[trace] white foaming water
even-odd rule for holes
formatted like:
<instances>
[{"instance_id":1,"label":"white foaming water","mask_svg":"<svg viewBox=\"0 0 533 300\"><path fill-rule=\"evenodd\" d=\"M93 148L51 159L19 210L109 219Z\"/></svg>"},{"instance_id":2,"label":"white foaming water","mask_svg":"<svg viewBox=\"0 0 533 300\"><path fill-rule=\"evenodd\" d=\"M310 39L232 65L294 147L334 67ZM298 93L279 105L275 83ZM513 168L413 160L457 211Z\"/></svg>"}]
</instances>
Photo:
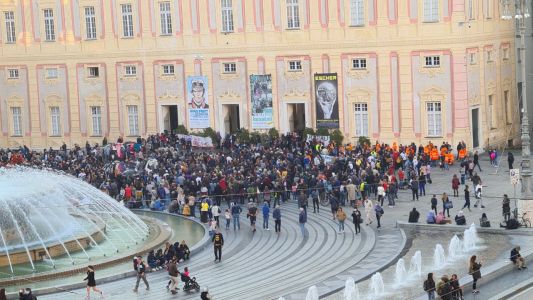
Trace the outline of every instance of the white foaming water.
<instances>
[{"instance_id":1,"label":"white foaming water","mask_svg":"<svg viewBox=\"0 0 533 300\"><path fill-rule=\"evenodd\" d=\"M384 284L383 279L380 273L378 272L373 275L372 274L370 285L370 292L371 296L378 296L384 293Z\"/></svg>"},{"instance_id":2,"label":"white foaming water","mask_svg":"<svg viewBox=\"0 0 533 300\"><path fill-rule=\"evenodd\" d=\"M359 300L360 298L359 290L353 278L349 277L346 281L345 285L344 294L344 299L347 300Z\"/></svg>"},{"instance_id":3,"label":"white foaming water","mask_svg":"<svg viewBox=\"0 0 533 300\"><path fill-rule=\"evenodd\" d=\"M406 282L407 278L407 271L406 271L404 259L400 258L402 259L399 259L396 265L395 280L395 285L398 286L399 286Z\"/></svg>"},{"instance_id":4,"label":"white foaming water","mask_svg":"<svg viewBox=\"0 0 533 300\"><path fill-rule=\"evenodd\" d=\"M308 290L308 292L306 296L305 300L319 300L319 297L317 287L313 285Z\"/></svg>"},{"instance_id":5,"label":"white foaming water","mask_svg":"<svg viewBox=\"0 0 533 300\"><path fill-rule=\"evenodd\" d=\"M462 256L464 254L463 251L463 242L459 239L457 235L454 235L450 241L448 248L448 260L451 261L455 260Z\"/></svg>"},{"instance_id":6,"label":"white foaming water","mask_svg":"<svg viewBox=\"0 0 533 300\"><path fill-rule=\"evenodd\" d=\"M477 231L474 223L472 223L470 227L466 230L464 231L463 244L463 251L466 252L472 251L472 250L476 249L476 245L479 241L479 239L477 235Z\"/></svg>"},{"instance_id":7,"label":"white foaming water","mask_svg":"<svg viewBox=\"0 0 533 300\"><path fill-rule=\"evenodd\" d=\"M13 168L0 168L0 249L4 249L12 272L13 268L11 262L10 253L25 251L28 255L28 260L33 270L35 269L29 248L40 247L46 252L46 257L53 266L54 261L47 249L49 244L60 244L64 249L70 260L74 263L69 251L65 245L66 241L76 241L83 252L90 258L78 239L88 238L94 246L99 247L98 243L93 239L90 232L99 232L113 247L112 251L119 251L109 239L105 232L117 230L122 230L125 234L120 238L122 243L135 243L148 235L148 226L139 218L130 211L109 196L85 182L72 177L58 173L21 167ZM103 231L97 223L105 226Z\"/></svg>"},{"instance_id":8,"label":"white foaming water","mask_svg":"<svg viewBox=\"0 0 533 300\"><path fill-rule=\"evenodd\" d=\"M410 275L414 274L419 277L422 275L421 270L422 264L422 260L421 251L419 250L418 249L412 257L410 262L409 273Z\"/></svg>"},{"instance_id":9,"label":"white foaming water","mask_svg":"<svg viewBox=\"0 0 533 300\"><path fill-rule=\"evenodd\" d=\"M433 260L433 269L437 270L443 268L446 262L446 258L445 255L444 250L441 244L437 244L435 248Z\"/></svg>"}]
</instances>

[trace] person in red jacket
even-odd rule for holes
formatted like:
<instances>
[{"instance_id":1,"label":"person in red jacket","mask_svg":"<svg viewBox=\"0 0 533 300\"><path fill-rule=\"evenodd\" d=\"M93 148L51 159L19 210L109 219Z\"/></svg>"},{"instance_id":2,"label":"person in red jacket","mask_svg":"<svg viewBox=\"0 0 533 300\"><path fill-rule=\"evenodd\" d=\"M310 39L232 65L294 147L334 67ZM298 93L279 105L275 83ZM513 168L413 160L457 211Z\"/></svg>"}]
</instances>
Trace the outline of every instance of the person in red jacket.
<instances>
[{"instance_id":1,"label":"person in red jacket","mask_svg":"<svg viewBox=\"0 0 533 300\"><path fill-rule=\"evenodd\" d=\"M454 193L454 197L458 197L459 193L458 191L460 183L460 182L456 174L454 174L452 180L452 188Z\"/></svg>"}]
</instances>

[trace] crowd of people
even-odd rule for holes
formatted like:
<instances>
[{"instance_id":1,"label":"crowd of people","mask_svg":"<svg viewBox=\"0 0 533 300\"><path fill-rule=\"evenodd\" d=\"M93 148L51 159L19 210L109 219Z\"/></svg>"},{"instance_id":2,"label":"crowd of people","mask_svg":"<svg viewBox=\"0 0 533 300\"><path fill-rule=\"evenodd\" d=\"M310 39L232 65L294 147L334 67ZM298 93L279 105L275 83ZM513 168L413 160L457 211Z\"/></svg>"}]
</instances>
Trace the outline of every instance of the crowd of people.
<instances>
[{"instance_id":1,"label":"crowd of people","mask_svg":"<svg viewBox=\"0 0 533 300\"><path fill-rule=\"evenodd\" d=\"M481 195L483 186L480 177L475 171L476 165L481 172L477 151L470 155L464 142L457 143L456 152L450 144L405 145L378 143L336 145L332 142L327 145L318 140L309 140L299 134L289 134L261 142L256 139L243 144L235 135L229 135L213 149L194 149L190 142L173 134L156 134L128 143L120 138L114 144L104 140L101 144L78 146L68 149L65 144L59 149L31 150L25 146L17 150L0 150L0 165L17 164L62 171L85 181L131 208L149 208L196 218L209 226L215 252L215 260L221 261L223 238L220 228L221 215L226 229L240 230L240 215L245 210L252 232L256 232L255 222L259 213L263 214L263 230L270 230L268 218L272 215L275 222L275 233L281 233L281 204L291 200L298 204L298 220L303 238L307 236L308 200L312 201L314 214L320 212L320 203L326 202L330 207L333 220L338 221L338 233L345 233L346 207L350 208L356 234L360 232L360 224L371 225L375 220L379 229L385 205L394 209L399 190L408 190L412 195L412 201L418 201L420 196L426 196L426 185L432 183L431 173L434 168L449 170L450 165L459 163L461 170L461 182L455 173L451 180L454 199L459 196L459 186L468 179L473 183L476 200L474 207L484 208ZM149 253L147 263L136 257L134 264L137 275L136 292L141 279L149 287L145 273L147 269L167 269L171 278L179 272L168 266L188 260L189 249L184 241ZM452 197L443 192L441 199L442 210L438 209L438 200L435 193L430 200L431 208L426 217L427 223L436 224L451 223L450 210L453 206ZM470 209L470 191L467 183L464 189L465 202L463 209ZM414 207L409 216L409 222L418 222L420 214ZM463 225L467 223L462 210L455 217L456 224ZM456 279L443 276L439 282L448 283L452 290ZM490 150L491 165L496 165L497 151ZM171 279L169 290L175 292L178 284ZM504 216L509 214L508 202L504 200ZM429 287L434 279L428 277Z\"/></svg>"}]
</instances>

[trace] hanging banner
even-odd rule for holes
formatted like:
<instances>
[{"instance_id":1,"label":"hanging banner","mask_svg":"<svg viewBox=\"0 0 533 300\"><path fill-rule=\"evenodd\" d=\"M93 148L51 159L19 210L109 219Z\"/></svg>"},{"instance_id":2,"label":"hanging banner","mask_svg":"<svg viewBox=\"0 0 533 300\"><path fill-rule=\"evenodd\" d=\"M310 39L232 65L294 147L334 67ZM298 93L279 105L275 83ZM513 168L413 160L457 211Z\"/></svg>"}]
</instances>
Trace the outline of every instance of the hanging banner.
<instances>
[{"instance_id":1,"label":"hanging banner","mask_svg":"<svg viewBox=\"0 0 533 300\"><path fill-rule=\"evenodd\" d=\"M272 92L272 79L271 75L250 75L251 94L252 110L252 129L269 129L274 126L273 119Z\"/></svg>"},{"instance_id":2,"label":"hanging banner","mask_svg":"<svg viewBox=\"0 0 533 300\"><path fill-rule=\"evenodd\" d=\"M330 129L339 128L339 119L338 96L337 73L326 73L322 74L314 74L315 88L316 114L316 128L325 128Z\"/></svg>"},{"instance_id":3,"label":"hanging banner","mask_svg":"<svg viewBox=\"0 0 533 300\"><path fill-rule=\"evenodd\" d=\"M326 147L329 145L330 141L330 136L326 136L310 135L308 133L306 141L308 142L312 142L314 140L321 143Z\"/></svg>"},{"instance_id":4,"label":"hanging banner","mask_svg":"<svg viewBox=\"0 0 533 300\"><path fill-rule=\"evenodd\" d=\"M189 128L206 128L210 127L209 107L208 98L208 80L206 76L189 76L187 79L187 94L188 108Z\"/></svg>"},{"instance_id":5,"label":"hanging banner","mask_svg":"<svg viewBox=\"0 0 533 300\"><path fill-rule=\"evenodd\" d=\"M212 139L209 137L203 137L191 135L187 135L179 134L176 136L180 139L184 139L186 141L190 141L192 146L194 147L205 148L212 148L213 146Z\"/></svg>"}]
</instances>

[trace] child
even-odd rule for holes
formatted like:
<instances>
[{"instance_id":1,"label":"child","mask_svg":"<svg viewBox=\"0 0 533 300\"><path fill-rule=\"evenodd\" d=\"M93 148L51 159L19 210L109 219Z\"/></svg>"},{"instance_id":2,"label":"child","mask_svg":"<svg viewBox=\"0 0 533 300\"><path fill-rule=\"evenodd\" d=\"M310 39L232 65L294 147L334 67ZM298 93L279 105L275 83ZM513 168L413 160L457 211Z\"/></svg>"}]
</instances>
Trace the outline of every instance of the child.
<instances>
[{"instance_id":1,"label":"child","mask_svg":"<svg viewBox=\"0 0 533 300\"><path fill-rule=\"evenodd\" d=\"M230 226L231 217L231 213L230 213L229 209L226 209L225 214L226 226L226 230L229 230Z\"/></svg>"}]
</instances>

